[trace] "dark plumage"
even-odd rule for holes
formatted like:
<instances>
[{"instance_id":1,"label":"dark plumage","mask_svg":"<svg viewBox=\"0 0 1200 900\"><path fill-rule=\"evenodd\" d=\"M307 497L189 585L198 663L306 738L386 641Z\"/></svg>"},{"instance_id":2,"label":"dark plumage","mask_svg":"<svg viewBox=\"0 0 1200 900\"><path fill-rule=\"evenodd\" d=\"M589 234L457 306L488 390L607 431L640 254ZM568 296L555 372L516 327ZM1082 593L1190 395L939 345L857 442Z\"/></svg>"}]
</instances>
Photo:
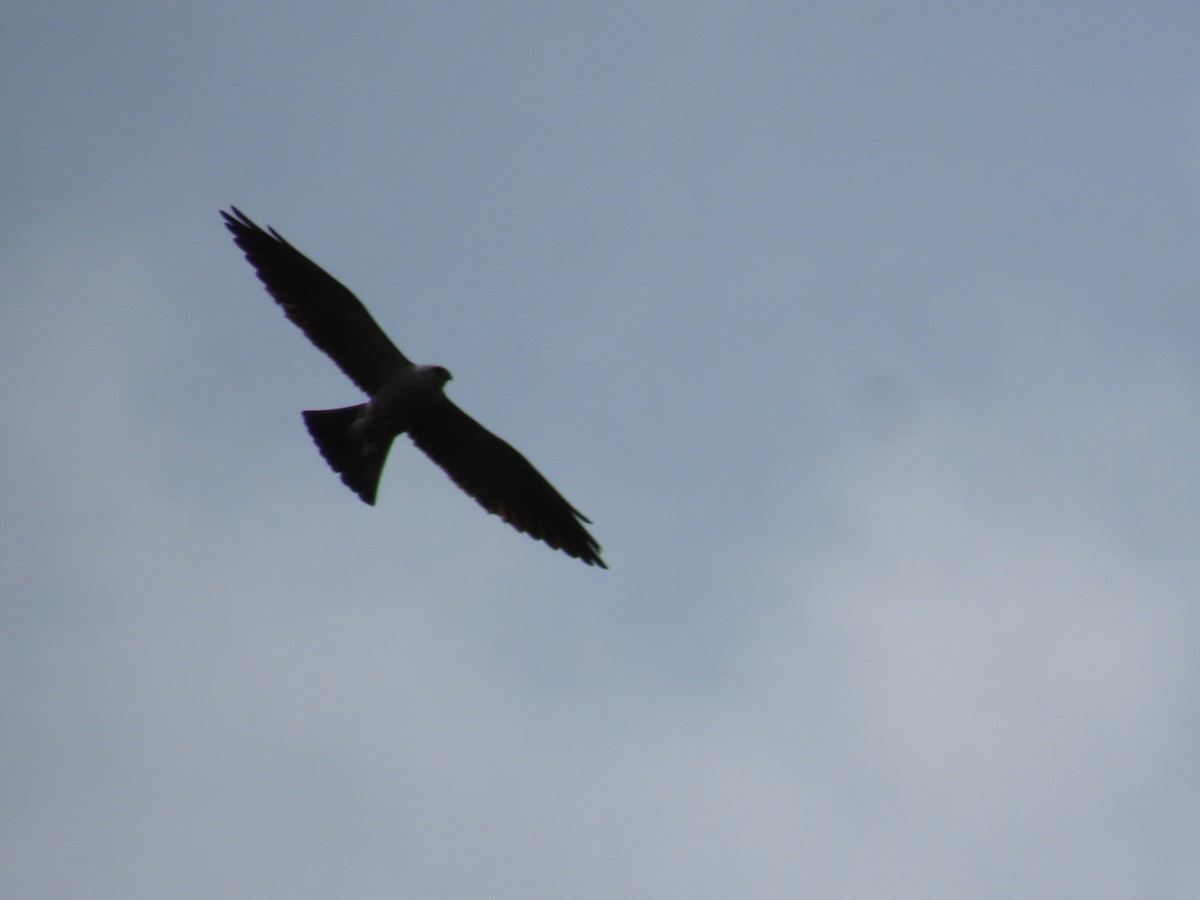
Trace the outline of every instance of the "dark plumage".
<instances>
[{"instance_id":1,"label":"dark plumage","mask_svg":"<svg viewBox=\"0 0 1200 900\"><path fill-rule=\"evenodd\" d=\"M349 290L288 243L275 229L264 230L233 206L230 212L222 211L224 223L270 293L288 316L371 399L365 404L333 410L304 411L305 424L326 461L365 503L374 504L384 462L395 436L405 433L466 492L484 507L517 529L590 565L608 568L600 556L600 546L583 526L591 522L569 503L517 450L472 419L445 396L442 389L452 376L443 366L416 366L398 350L360 301Z\"/></svg>"}]
</instances>

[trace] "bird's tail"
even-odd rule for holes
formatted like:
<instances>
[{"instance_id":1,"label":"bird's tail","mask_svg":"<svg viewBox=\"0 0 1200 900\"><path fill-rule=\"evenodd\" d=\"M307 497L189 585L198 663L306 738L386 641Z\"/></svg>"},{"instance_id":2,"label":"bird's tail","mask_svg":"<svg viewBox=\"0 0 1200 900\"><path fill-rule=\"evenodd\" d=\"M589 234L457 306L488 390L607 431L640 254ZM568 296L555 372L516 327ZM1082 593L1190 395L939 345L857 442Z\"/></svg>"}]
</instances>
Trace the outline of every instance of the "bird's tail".
<instances>
[{"instance_id":1,"label":"bird's tail","mask_svg":"<svg viewBox=\"0 0 1200 900\"><path fill-rule=\"evenodd\" d=\"M356 406L328 410L304 411L303 416L308 429L322 455L332 469L341 476L341 480L367 504L374 505L381 473L393 439L391 435L383 440L369 439L358 424L360 414L365 410L365 403Z\"/></svg>"}]
</instances>

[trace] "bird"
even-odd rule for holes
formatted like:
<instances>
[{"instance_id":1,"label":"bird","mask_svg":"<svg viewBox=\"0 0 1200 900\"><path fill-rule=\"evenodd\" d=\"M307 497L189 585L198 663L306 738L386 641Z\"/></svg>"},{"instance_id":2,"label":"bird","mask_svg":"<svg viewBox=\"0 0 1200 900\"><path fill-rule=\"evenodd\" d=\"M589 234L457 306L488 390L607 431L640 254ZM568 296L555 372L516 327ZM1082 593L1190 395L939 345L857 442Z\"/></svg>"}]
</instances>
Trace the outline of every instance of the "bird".
<instances>
[{"instance_id":1,"label":"bird","mask_svg":"<svg viewBox=\"0 0 1200 900\"><path fill-rule=\"evenodd\" d=\"M263 229L234 206L221 211L224 224L269 293L287 316L369 399L365 403L334 409L303 411L305 425L325 461L363 502L374 506L384 464L394 440L404 433L471 498L517 530L589 565L607 569L599 544L584 526L592 522L568 502L522 454L461 410L443 393L452 373L441 365L415 365L394 344L355 295L271 228Z\"/></svg>"}]
</instances>

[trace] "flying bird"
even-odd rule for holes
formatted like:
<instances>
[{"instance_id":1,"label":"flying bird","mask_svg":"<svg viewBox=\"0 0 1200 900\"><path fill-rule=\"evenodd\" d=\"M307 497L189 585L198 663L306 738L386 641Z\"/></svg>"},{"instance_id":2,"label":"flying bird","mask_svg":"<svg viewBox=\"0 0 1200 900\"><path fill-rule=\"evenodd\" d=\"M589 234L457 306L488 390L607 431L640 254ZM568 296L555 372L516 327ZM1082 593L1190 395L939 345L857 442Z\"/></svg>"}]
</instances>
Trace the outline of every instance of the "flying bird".
<instances>
[{"instance_id":1,"label":"flying bird","mask_svg":"<svg viewBox=\"0 0 1200 900\"><path fill-rule=\"evenodd\" d=\"M522 454L467 415L443 393L452 373L440 365L415 365L396 347L352 292L297 250L272 228L262 229L234 206L221 212L226 226L267 289L289 319L371 399L364 403L339 409L303 411L303 419L322 456L347 486L369 505L374 505L383 466L394 439L404 433L465 492L516 529L590 565L608 568L600 556L600 546L583 525L591 521L572 506Z\"/></svg>"}]
</instances>

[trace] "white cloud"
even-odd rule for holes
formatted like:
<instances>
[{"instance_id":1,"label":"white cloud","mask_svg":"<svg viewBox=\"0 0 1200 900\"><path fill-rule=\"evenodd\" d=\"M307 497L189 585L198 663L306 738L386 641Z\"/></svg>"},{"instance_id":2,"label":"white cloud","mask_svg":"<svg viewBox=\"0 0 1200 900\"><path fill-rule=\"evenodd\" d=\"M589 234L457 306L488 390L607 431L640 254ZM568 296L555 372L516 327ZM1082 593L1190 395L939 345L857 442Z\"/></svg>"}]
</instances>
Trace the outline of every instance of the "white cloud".
<instances>
[{"instance_id":1,"label":"white cloud","mask_svg":"<svg viewBox=\"0 0 1200 900\"><path fill-rule=\"evenodd\" d=\"M1192 697L1197 675L1186 637L1196 626L1188 583L1196 568L1190 553L1129 539L1139 528L1196 531L1176 497L1195 496L1198 481L1183 447L1195 447L1200 433L1188 422L1198 391L1161 365L1125 371L1115 392L1096 347L1094 386L1070 370L1028 357L1009 342L1002 360L1020 356L1020 379L1006 370L991 408L965 410L946 403L926 404L923 423L894 443L851 451L828 472L828 501L842 512L839 535L814 555L789 547L786 537L771 552L765 593L773 598L744 640L740 696L760 696L756 719L772 723L779 739L798 749L819 741L824 756L803 775L845 786L847 816L873 872L849 896L990 895L989 883L1006 886L1003 893L1143 894L1164 868L1180 862L1143 841L1145 823L1130 813L1186 774L1177 750L1195 739ZM852 851L844 847L843 873L855 870Z\"/></svg>"}]
</instances>

